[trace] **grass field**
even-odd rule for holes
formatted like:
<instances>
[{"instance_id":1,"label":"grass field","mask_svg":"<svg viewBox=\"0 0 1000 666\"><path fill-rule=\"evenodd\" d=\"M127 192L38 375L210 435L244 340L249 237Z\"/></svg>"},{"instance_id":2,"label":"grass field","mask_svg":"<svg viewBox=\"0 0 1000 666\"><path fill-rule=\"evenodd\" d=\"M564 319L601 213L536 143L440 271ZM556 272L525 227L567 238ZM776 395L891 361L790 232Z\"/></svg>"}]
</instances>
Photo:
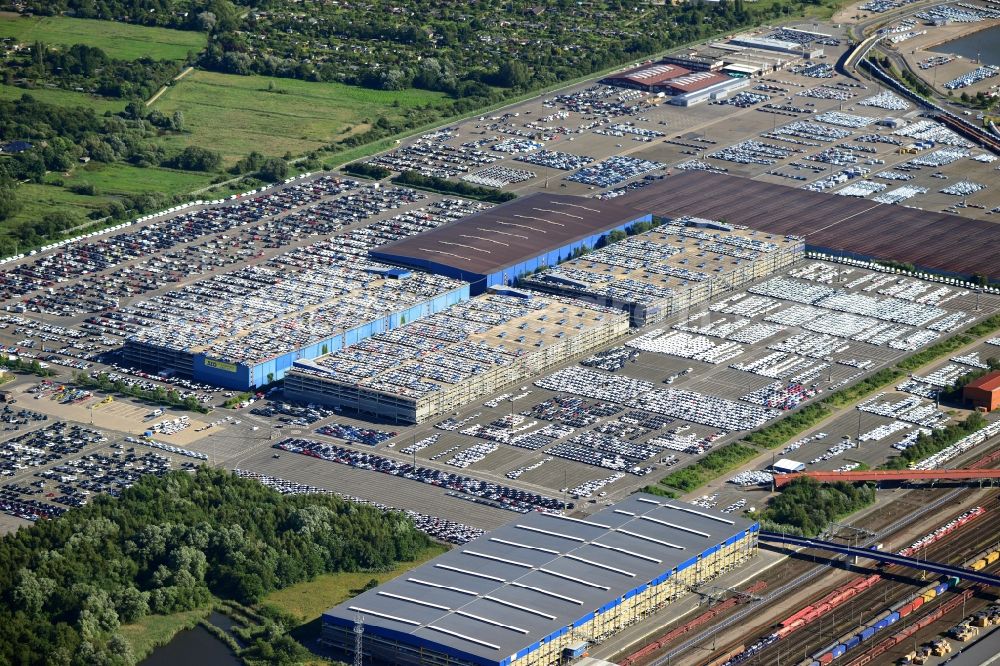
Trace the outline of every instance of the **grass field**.
<instances>
[{"instance_id":1,"label":"grass field","mask_svg":"<svg viewBox=\"0 0 1000 666\"><path fill-rule=\"evenodd\" d=\"M254 150L272 156L281 156L288 152L297 155L325 146L351 126L357 131L365 118L373 119L379 114L398 118L409 108L435 102L444 96L440 93L417 90L398 91L378 91L332 83L319 83L255 76L242 76L196 71L172 86L151 107L169 115L179 109L185 116L185 135L163 137L169 147L179 149L187 145L199 145L219 151L228 165Z\"/></svg>"},{"instance_id":2,"label":"grass field","mask_svg":"<svg viewBox=\"0 0 1000 666\"><path fill-rule=\"evenodd\" d=\"M166 644L181 630L194 627L198 620L208 616L211 609L207 606L203 608L166 615L148 615L135 624L122 625L121 632L132 647L134 654L139 661L147 656L156 648Z\"/></svg>"},{"instance_id":3,"label":"grass field","mask_svg":"<svg viewBox=\"0 0 1000 666\"><path fill-rule=\"evenodd\" d=\"M207 43L207 37L204 33L149 27L106 21L60 17L24 17L8 12L0 12L0 37L12 37L22 42L41 41L45 43L70 45L79 43L101 48L109 57L126 60L133 60L143 56L149 56L158 60L181 60L186 58L189 51L197 53L204 49Z\"/></svg>"},{"instance_id":4,"label":"grass field","mask_svg":"<svg viewBox=\"0 0 1000 666\"><path fill-rule=\"evenodd\" d=\"M101 194L134 194L151 191L173 194L187 193L208 185L217 174L209 174L154 167L142 168L124 164L91 164L76 168L69 177L59 176L67 187L77 184L93 184Z\"/></svg>"},{"instance_id":5,"label":"grass field","mask_svg":"<svg viewBox=\"0 0 1000 666\"><path fill-rule=\"evenodd\" d=\"M322 575L311 581L295 585L273 592L264 598L262 603L275 606L299 618L305 623L313 622L325 611L353 596L373 578L382 583L400 575L447 551L447 547L435 544L430 547L415 561L399 563L393 570L382 573L363 572L330 574Z\"/></svg>"},{"instance_id":6,"label":"grass field","mask_svg":"<svg viewBox=\"0 0 1000 666\"><path fill-rule=\"evenodd\" d=\"M39 101L65 107L81 106L91 108L98 114L103 114L106 110L116 114L125 108L125 101L114 100L94 96L86 93L60 89L46 88L27 89L8 85L0 84L0 99L18 99L25 94L29 94Z\"/></svg>"},{"instance_id":7,"label":"grass field","mask_svg":"<svg viewBox=\"0 0 1000 666\"><path fill-rule=\"evenodd\" d=\"M63 188L50 185L30 183L22 183L17 190L17 196L22 205L18 213L4 222L3 227L25 221L38 220L44 215L58 210L70 214L82 224L87 222L86 215L106 201L102 198L76 194Z\"/></svg>"}]
</instances>

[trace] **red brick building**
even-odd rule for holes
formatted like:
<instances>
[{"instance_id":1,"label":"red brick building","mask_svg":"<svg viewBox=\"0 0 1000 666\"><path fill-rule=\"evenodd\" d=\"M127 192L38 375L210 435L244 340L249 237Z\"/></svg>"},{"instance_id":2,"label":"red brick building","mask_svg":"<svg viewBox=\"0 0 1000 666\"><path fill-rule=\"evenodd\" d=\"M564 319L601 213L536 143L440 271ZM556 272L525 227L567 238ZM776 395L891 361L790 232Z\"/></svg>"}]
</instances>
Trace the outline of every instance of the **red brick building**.
<instances>
[{"instance_id":1,"label":"red brick building","mask_svg":"<svg viewBox=\"0 0 1000 666\"><path fill-rule=\"evenodd\" d=\"M986 374L964 386L963 397L966 402L970 402L976 407L991 411L1000 408L1000 370Z\"/></svg>"}]
</instances>

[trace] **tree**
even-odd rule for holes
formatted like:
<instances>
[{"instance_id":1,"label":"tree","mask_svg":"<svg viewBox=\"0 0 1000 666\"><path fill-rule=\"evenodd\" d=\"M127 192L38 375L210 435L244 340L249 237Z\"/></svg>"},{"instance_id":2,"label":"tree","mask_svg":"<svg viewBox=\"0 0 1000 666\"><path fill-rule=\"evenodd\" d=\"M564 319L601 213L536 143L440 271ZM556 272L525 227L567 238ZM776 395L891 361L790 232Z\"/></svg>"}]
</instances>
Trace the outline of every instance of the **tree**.
<instances>
[{"instance_id":1,"label":"tree","mask_svg":"<svg viewBox=\"0 0 1000 666\"><path fill-rule=\"evenodd\" d=\"M185 170L198 171L216 171L221 167L222 163L221 155L217 152L206 149L199 146L188 146L177 156L170 162L171 166Z\"/></svg>"},{"instance_id":2,"label":"tree","mask_svg":"<svg viewBox=\"0 0 1000 666\"><path fill-rule=\"evenodd\" d=\"M288 171L288 166L286 162L279 158L266 158L257 173L262 180L274 182L284 179L287 175Z\"/></svg>"},{"instance_id":3,"label":"tree","mask_svg":"<svg viewBox=\"0 0 1000 666\"><path fill-rule=\"evenodd\" d=\"M19 583L14 590L14 599L22 610L32 615L40 613L56 586L54 582L50 579L38 576L31 570L24 568L18 572Z\"/></svg>"},{"instance_id":4,"label":"tree","mask_svg":"<svg viewBox=\"0 0 1000 666\"><path fill-rule=\"evenodd\" d=\"M171 129L176 132L182 132L184 128L184 117L183 113L179 109L172 114L171 119Z\"/></svg>"},{"instance_id":5,"label":"tree","mask_svg":"<svg viewBox=\"0 0 1000 666\"><path fill-rule=\"evenodd\" d=\"M21 206L16 193L16 184L12 179L5 175L0 174L0 220L6 219L19 211Z\"/></svg>"},{"instance_id":6,"label":"tree","mask_svg":"<svg viewBox=\"0 0 1000 666\"><path fill-rule=\"evenodd\" d=\"M130 119L137 120L143 119L146 114L146 107L144 102L138 99L134 99L128 102L123 112L123 116Z\"/></svg>"},{"instance_id":7,"label":"tree","mask_svg":"<svg viewBox=\"0 0 1000 666\"><path fill-rule=\"evenodd\" d=\"M196 20L196 25L199 30L211 33L215 27L217 22L217 18L215 14L209 11L205 11L198 14Z\"/></svg>"},{"instance_id":8,"label":"tree","mask_svg":"<svg viewBox=\"0 0 1000 666\"><path fill-rule=\"evenodd\" d=\"M122 623L134 623L149 613L149 607L148 603L149 593L141 591L131 585L119 590L115 596L115 605L119 618Z\"/></svg>"},{"instance_id":9,"label":"tree","mask_svg":"<svg viewBox=\"0 0 1000 666\"><path fill-rule=\"evenodd\" d=\"M530 74L527 67L519 61L515 60L508 60L501 65L496 75L496 84L502 87L511 88L523 87L530 81Z\"/></svg>"}]
</instances>

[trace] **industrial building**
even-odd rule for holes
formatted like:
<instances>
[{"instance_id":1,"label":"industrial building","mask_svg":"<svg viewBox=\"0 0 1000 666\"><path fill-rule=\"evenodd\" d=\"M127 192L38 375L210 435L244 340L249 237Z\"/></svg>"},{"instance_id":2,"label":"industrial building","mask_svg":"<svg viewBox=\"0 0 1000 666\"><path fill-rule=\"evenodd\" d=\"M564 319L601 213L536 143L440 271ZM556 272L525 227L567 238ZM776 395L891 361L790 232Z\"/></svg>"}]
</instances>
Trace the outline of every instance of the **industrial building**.
<instances>
[{"instance_id":1,"label":"industrial building","mask_svg":"<svg viewBox=\"0 0 1000 666\"><path fill-rule=\"evenodd\" d=\"M641 327L708 300L725 291L737 288L759 278L776 272L802 258L804 254L804 241L799 237L775 236L749 229L698 218L678 218L651 231L634 236L543 272L523 278L519 283L529 288L565 295L628 311L632 326Z\"/></svg>"},{"instance_id":2,"label":"industrial building","mask_svg":"<svg viewBox=\"0 0 1000 666\"><path fill-rule=\"evenodd\" d=\"M312 361L297 361L285 377L285 396L300 401L334 405L400 422L416 423L449 411L509 384L523 380L570 357L608 343L628 331L628 318L622 311L591 305L580 301L499 286L491 288L491 292L432 315Z\"/></svg>"},{"instance_id":3,"label":"industrial building","mask_svg":"<svg viewBox=\"0 0 1000 666\"><path fill-rule=\"evenodd\" d=\"M612 75L601 81L607 84L652 92L660 92L665 90L667 82L678 77L690 74L691 70L669 63L660 62L644 65Z\"/></svg>"},{"instance_id":4,"label":"industrial building","mask_svg":"<svg viewBox=\"0 0 1000 666\"><path fill-rule=\"evenodd\" d=\"M519 666L550 666L585 654L587 649L689 592L691 588L739 566L756 554L758 525L735 516L646 494L635 494L586 518L543 513L527 514L382 585L345 602L323 614L321 640L346 657L354 653L356 627L361 629L364 662L390 665Z\"/></svg>"},{"instance_id":5,"label":"industrial building","mask_svg":"<svg viewBox=\"0 0 1000 666\"><path fill-rule=\"evenodd\" d=\"M824 54L823 49L796 41L789 41L768 37L758 37L747 35L740 35L730 39L729 43L738 46L793 55L808 59L818 58Z\"/></svg>"},{"instance_id":6,"label":"industrial building","mask_svg":"<svg viewBox=\"0 0 1000 666\"><path fill-rule=\"evenodd\" d=\"M606 77L602 82L610 85L671 95L671 104L689 106L711 99L722 99L732 91L748 86L747 82L741 79L761 71L763 66L756 66L749 69L744 65L734 65L737 69L735 78L718 72L706 67L696 71L671 63L659 62L638 67Z\"/></svg>"},{"instance_id":7,"label":"industrial building","mask_svg":"<svg viewBox=\"0 0 1000 666\"><path fill-rule=\"evenodd\" d=\"M662 62L679 66L687 69L693 72L698 71L717 71L721 70L725 63L719 58L715 57L711 57L701 52L692 51L687 53L670 55L663 58Z\"/></svg>"},{"instance_id":8,"label":"industrial building","mask_svg":"<svg viewBox=\"0 0 1000 666\"><path fill-rule=\"evenodd\" d=\"M680 106L690 106L710 100L723 99L733 92L749 86L750 81L742 77L736 78L714 72L698 72L685 76L679 77L670 81L668 87L672 95L669 103Z\"/></svg>"},{"instance_id":9,"label":"industrial building","mask_svg":"<svg viewBox=\"0 0 1000 666\"><path fill-rule=\"evenodd\" d=\"M975 408L987 411L992 411L1000 408L1000 371L993 371L967 384L963 390L963 397L966 402L972 404Z\"/></svg>"},{"instance_id":10,"label":"industrial building","mask_svg":"<svg viewBox=\"0 0 1000 666\"><path fill-rule=\"evenodd\" d=\"M635 223L651 221L651 216L617 202L543 193L537 193L478 213L418 235L371 250L369 254L373 259L424 270L471 283L471 295L483 294L489 286L512 284L521 276L566 260L585 249L594 247L605 234L615 230L626 230Z\"/></svg>"},{"instance_id":11,"label":"industrial building","mask_svg":"<svg viewBox=\"0 0 1000 666\"><path fill-rule=\"evenodd\" d=\"M469 285L446 277L409 271L361 259L329 260L325 266L311 266L299 273L255 265L234 273L216 276L134 304L123 311L134 331L122 350L126 361L137 367L236 390L245 390L281 379L296 360L312 358L437 312L469 298Z\"/></svg>"},{"instance_id":12,"label":"industrial building","mask_svg":"<svg viewBox=\"0 0 1000 666\"><path fill-rule=\"evenodd\" d=\"M776 236L792 235L806 238L806 250L867 261L880 260L910 263L920 269L969 278L976 274L1000 280L1000 267L994 248L1000 246L1000 224L897 205L875 204L871 201L817 192L728 175L689 170L626 194L618 199L637 209L668 219L690 216L726 221L735 225L747 225Z\"/></svg>"}]
</instances>

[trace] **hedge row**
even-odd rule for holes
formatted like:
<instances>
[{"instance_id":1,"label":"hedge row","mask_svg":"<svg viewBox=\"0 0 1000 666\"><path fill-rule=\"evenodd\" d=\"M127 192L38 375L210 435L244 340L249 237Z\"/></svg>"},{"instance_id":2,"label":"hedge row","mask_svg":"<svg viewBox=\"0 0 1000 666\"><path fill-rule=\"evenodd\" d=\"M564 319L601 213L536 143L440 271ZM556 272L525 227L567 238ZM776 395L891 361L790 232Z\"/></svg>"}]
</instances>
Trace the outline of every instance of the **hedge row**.
<instances>
[{"instance_id":1,"label":"hedge row","mask_svg":"<svg viewBox=\"0 0 1000 666\"><path fill-rule=\"evenodd\" d=\"M693 464L670 474L661 481L662 484L687 492L691 491L708 481L736 468L759 454L759 449L738 442L734 442L711 452Z\"/></svg>"}]
</instances>

